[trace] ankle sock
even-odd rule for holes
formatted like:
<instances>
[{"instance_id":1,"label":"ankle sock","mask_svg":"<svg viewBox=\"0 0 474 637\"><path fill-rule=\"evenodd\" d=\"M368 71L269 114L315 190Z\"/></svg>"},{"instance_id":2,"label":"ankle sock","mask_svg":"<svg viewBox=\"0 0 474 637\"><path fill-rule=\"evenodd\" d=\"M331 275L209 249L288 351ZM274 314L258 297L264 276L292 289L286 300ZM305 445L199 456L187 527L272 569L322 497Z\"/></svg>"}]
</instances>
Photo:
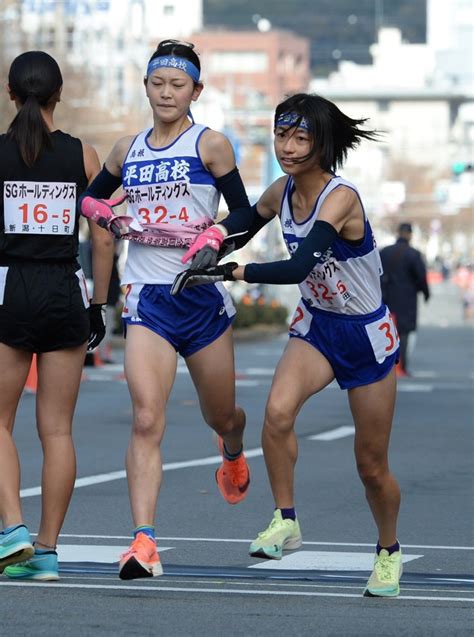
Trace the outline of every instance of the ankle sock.
<instances>
[{"instance_id":1,"label":"ankle sock","mask_svg":"<svg viewBox=\"0 0 474 637\"><path fill-rule=\"evenodd\" d=\"M381 549L384 549L388 551L389 555L400 550L400 545L398 541L396 543L389 547L382 547L378 541L376 549L377 554L380 554Z\"/></svg>"},{"instance_id":2,"label":"ankle sock","mask_svg":"<svg viewBox=\"0 0 474 637\"><path fill-rule=\"evenodd\" d=\"M223 454L225 458L226 459L232 461L232 460L236 460L242 453L243 449L243 445L242 444L240 450L236 453L235 454L231 454L227 449L225 443L223 445Z\"/></svg>"},{"instance_id":3,"label":"ankle sock","mask_svg":"<svg viewBox=\"0 0 474 637\"><path fill-rule=\"evenodd\" d=\"M53 549L42 548L38 548L35 546L34 545L35 555L39 555L55 553L57 552Z\"/></svg>"},{"instance_id":4,"label":"ankle sock","mask_svg":"<svg viewBox=\"0 0 474 637\"><path fill-rule=\"evenodd\" d=\"M153 526L143 525L139 526L134 529L133 534L134 538L136 538L138 534L139 533L143 533L145 534L152 539L155 540L155 529Z\"/></svg>"},{"instance_id":5,"label":"ankle sock","mask_svg":"<svg viewBox=\"0 0 474 637\"><path fill-rule=\"evenodd\" d=\"M296 515L295 508L281 508L280 510L282 517L282 519L290 519L294 521L296 520Z\"/></svg>"}]
</instances>

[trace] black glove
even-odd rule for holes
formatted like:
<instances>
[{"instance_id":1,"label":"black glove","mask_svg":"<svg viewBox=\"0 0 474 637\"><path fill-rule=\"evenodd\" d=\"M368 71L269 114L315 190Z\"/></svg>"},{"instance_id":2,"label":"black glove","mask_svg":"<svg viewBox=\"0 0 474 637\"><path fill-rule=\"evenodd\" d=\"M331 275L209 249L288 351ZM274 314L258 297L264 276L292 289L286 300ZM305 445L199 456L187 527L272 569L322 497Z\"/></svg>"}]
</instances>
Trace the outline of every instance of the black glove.
<instances>
[{"instance_id":1,"label":"black glove","mask_svg":"<svg viewBox=\"0 0 474 637\"><path fill-rule=\"evenodd\" d=\"M239 265L234 262L230 262L225 264L197 270L191 269L186 270L177 275L171 287L171 295L178 295L184 288L196 285L207 284L222 281L226 281L235 280L233 276L233 272Z\"/></svg>"},{"instance_id":2,"label":"black glove","mask_svg":"<svg viewBox=\"0 0 474 637\"><path fill-rule=\"evenodd\" d=\"M235 250L235 243L231 240L224 240L218 252L215 249L208 245L199 250L194 257L190 266L190 269L194 271L199 270L204 268L215 267L220 260Z\"/></svg>"},{"instance_id":3,"label":"black glove","mask_svg":"<svg viewBox=\"0 0 474 637\"><path fill-rule=\"evenodd\" d=\"M97 347L103 339L106 333L106 304L96 304L92 303L89 307L90 330L87 350L91 351Z\"/></svg>"}]
</instances>

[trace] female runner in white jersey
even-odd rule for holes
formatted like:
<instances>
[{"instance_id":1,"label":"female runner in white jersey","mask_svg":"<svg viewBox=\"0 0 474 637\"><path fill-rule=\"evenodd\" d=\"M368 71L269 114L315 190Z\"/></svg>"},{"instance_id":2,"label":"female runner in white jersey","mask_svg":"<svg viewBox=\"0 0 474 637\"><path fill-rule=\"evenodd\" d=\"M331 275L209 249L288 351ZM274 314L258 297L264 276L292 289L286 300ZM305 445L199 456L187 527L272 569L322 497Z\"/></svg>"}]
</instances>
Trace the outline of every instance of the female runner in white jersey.
<instances>
[{"instance_id":1,"label":"female runner in white jersey","mask_svg":"<svg viewBox=\"0 0 474 637\"><path fill-rule=\"evenodd\" d=\"M122 282L127 288L123 317L126 332L125 373L133 404L133 426L126 458L126 465L135 536L129 550L120 559L120 578L125 579L162 575L162 569L157 551L154 531L157 501L162 477L161 443L165 427L165 410L177 369L177 352L184 357L197 391L204 419L218 435L224 462L215 474L218 488L228 503L235 504L246 496L250 477L242 446L245 417L243 410L235 405L234 362L231 325L235 312L230 296L221 283L176 297L170 295L171 284L182 269L182 258L192 239L204 228L212 226L216 217L220 191L231 211L249 207L248 200L236 166L232 146L225 136L191 121L189 115L190 104L197 100L203 88L199 79L200 63L192 45L169 40L161 43L149 61L145 77L145 87L153 115L153 126L137 135L120 139L113 148L102 171L84 196L81 206L83 214L102 223L112 212L108 202L96 199L109 197L121 184L126 192L128 203L127 215L142 234L131 241ZM145 240L153 233L154 242Z\"/></svg>"},{"instance_id":2,"label":"female runner in white jersey","mask_svg":"<svg viewBox=\"0 0 474 637\"><path fill-rule=\"evenodd\" d=\"M251 212L230 215L216 227L222 229L220 241L216 242L215 227L211 246L206 246L208 231L201 234L189 252L199 264L200 255L219 246L227 233L233 234L250 228L250 234L278 215L291 259L284 261L242 266L232 263L205 269L188 270L177 278L172 293L196 284L219 280L242 280L252 283L299 283L301 298L290 326L290 339L276 370L267 404L262 439L266 463L276 507L272 523L251 544L250 555L281 560L283 550L301 546L301 535L294 507L294 470L297 457L297 441L294 430L296 416L307 399L336 379L342 389L347 389L355 427L355 453L358 470L379 534L374 570L365 589L368 595L394 596L398 594L401 571L401 552L395 531L400 501L399 487L389 468L388 449L396 395L395 363L398 356L398 337L387 307L382 303L380 285L381 263L369 223L356 188L334 172L342 164L348 150L355 147L362 138L373 139L375 133L358 128L365 120L350 119L332 103L319 96L300 94L283 101L276 109L274 147L279 164L287 176L279 178L265 192Z\"/></svg>"}]
</instances>

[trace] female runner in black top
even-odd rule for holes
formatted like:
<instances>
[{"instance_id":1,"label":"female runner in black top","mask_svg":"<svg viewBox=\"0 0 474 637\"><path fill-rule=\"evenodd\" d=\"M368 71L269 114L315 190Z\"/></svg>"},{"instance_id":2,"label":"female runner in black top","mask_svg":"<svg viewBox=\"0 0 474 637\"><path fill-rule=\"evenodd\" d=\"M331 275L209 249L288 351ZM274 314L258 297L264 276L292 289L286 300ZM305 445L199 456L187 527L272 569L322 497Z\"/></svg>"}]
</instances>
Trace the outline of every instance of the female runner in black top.
<instances>
[{"instance_id":1,"label":"female runner in black top","mask_svg":"<svg viewBox=\"0 0 474 637\"><path fill-rule=\"evenodd\" d=\"M54 127L53 114L61 95L62 77L56 61L45 52L31 51L18 56L11 65L8 80L8 92L18 111L6 134L0 135L0 370L0 514L4 529L0 536L0 570L10 577L33 579L58 579L56 542L71 497L76 473L75 452L71 434L72 422L86 349L97 346L105 332L100 305L106 302L113 248L111 236L95 224L90 224L94 249L94 297L90 305L83 273L77 261L79 220L75 202L100 169L96 150ZM42 514L34 555L27 528L23 524L20 496L20 465L12 434L15 416L34 352L37 356L38 384L36 406L37 427L44 454L42 477Z\"/></svg>"}]
</instances>

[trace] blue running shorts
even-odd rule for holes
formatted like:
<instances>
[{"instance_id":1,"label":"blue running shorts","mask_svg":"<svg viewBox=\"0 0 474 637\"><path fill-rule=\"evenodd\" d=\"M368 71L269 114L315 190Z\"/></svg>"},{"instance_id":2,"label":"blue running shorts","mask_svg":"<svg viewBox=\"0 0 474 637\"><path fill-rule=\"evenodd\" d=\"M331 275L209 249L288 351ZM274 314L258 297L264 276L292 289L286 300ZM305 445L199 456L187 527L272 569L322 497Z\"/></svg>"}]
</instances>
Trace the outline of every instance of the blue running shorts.
<instances>
[{"instance_id":1,"label":"blue running shorts","mask_svg":"<svg viewBox=\"0 0 474 637\"><path fill-rule=\"evenodd\" d=\"M361 315L344 315L311 307L301 298L289 329L289 336L303 339L323 354L332 366L337 381L341 389L348 389L377 382L386 376L398 361L399 353L399 339L394 322L387 307L383 303L379 309L369 314Z\"/></svg>"},{"instance_id":2,"label":"blue running shorts","mask_svg":"<svg viewBox=\"0 0 474 637\"><path fill-rule=\"evenodd\" d=\"M234 319L236 311L229 293L221 283L201 285L186 289L180 294L172 297L170 293L171 285L159 284L128 284L122 318L125 331L128 325L143 325L162 337L172 345L179 354L186 358L213 342L225 332Z\"/></svg>"}]
</instances>

